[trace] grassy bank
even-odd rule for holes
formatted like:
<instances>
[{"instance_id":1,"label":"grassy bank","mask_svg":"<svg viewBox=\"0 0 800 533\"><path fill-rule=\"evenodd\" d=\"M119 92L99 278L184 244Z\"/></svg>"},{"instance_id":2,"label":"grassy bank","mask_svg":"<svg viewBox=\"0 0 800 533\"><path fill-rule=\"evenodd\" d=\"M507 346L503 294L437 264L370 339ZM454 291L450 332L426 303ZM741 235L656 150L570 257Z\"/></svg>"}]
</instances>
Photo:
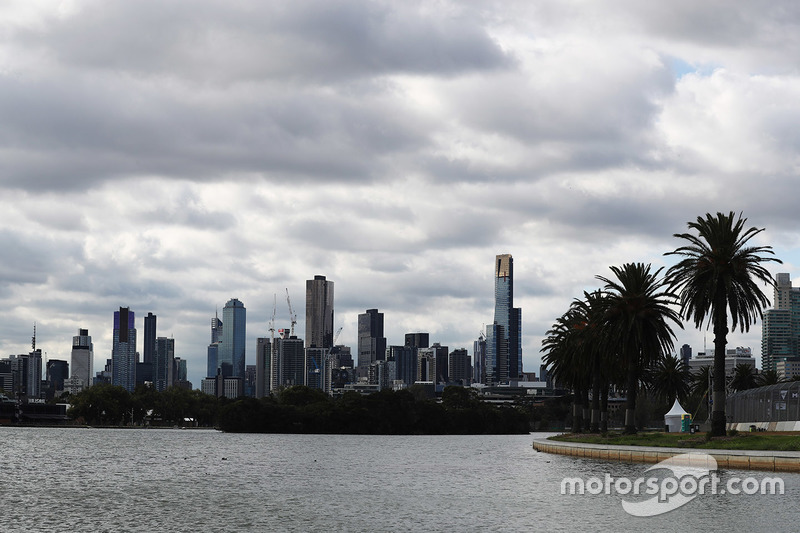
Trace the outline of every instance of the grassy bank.
<instances>
[{"instance_id":1,"label":"grassy bank","mask_svg":"<svg viewBox=\"0 0 800 533\"><path fill-rule=\"evenodd\" d=\"M641 433L634 435L626 435L610 432L605 436L597 434L566 434L550 437L551 440L597 444L639 446L668 447L703 449L747 450L800 451L800 433L771 433L767 432L747 433L739 433L731 436L708 438L705 433L694 434L653 432Z\"/></svg>"}]
</instances>

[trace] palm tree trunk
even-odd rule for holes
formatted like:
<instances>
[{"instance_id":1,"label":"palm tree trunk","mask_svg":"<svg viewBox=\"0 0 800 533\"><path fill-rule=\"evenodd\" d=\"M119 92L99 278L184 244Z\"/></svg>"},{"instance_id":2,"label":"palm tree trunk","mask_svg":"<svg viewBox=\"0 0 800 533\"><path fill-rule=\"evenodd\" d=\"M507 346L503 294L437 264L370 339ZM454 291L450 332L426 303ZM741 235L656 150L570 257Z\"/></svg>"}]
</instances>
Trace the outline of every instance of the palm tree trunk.
<instances>
[{"instance_id":1,"label":"palm tree trunk","mask_svg":"<svg viewBox=\"0 0 800 533\"><path fill-rule=\"evenodd\" d=\"M583 430L582 417L582 411L581 400L582 396L579 388L575 388L573 395L573 405L572 428L572 433L581 433Z\"/></svg>"},{"instance_id":2,"label":"palm tree trunk","mask_svg":"<svg viewBox=\"0 0 800 533\"><path fill-rule=\"evenodd\" d=\"M601 389L600 418L600 429L602 433L607 433L608 429L608 404L609 386L607 382L604 382Z\"/></svg>"},{"instance_id":3,"label":"palm tree trunk","mask_svg":"<svg viewBox=\"0 0 800 533\"><path fill-rule=\"evenodd\" d=\"M626 393L627 397L624 433L627 434L637 434L635 419L636 402L638 379L637 370L635 361L629 361L627 375L627 389Z\"/></svg>"},{"instance_id":4,"label":"palm tree trunk","mask_svg":"<svg viewBox=\"0 0 800 533\"><path fill-rule=\"evenodd\" d=\"M724 436L726 432L725 399L725 362L728 327L727 326L727 299L724 289L718 289L718 295L714 310L714 344L715 348L713 381L711 431L712 436Z\"/></svg>"},{"instance_id":5,"label":"palm tree trunk","mask_svg":"<svg viewBox=\"0 0 800 533\"><path fill-rule=\"evenodd\" d=\"M590 420L591 410L590 412L589 397L589 388L587 384L587 388L582 389L582 398L583 420L584 426L588 427Z\"/></svg>"},{"instance_id":6,"label":"palm tree trunk","mask_svg":"<svg viewBox=\"0 0 800 533\"><path fill-rule=\"evenodd\" d=\"M595 375L593 380L592 399L592 406L591 417L590 432L596 433L600 431L600 402L601 378L598 371Z\"/></svg>"}]
</instances>

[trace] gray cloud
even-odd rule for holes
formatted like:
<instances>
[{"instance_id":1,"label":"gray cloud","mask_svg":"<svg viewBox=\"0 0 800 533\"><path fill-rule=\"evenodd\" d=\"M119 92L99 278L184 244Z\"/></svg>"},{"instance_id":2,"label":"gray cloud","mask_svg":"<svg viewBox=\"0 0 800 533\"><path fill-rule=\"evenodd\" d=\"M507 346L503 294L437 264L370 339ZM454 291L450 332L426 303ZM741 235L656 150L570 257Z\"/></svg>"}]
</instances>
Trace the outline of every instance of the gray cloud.
<instances>
[{"instance_id":1,"label":"gray cloud","mask_svg":"<svg viewBox=\"0 0 800 533\"><path fill-rule=\"evenodd\" d=\"M406 330L431 330L434 340L453 347L470 346L482 325L492 320L492 261L497 252L515 254L517 301L523 306L525 368L537 369L540 337L575 296L598 286L594 275L607 274L609 265L638 261L669 264L662 254L677 245L673 236L700 213L741 209L791 268L800 263L793 191L798 168L798 12L792 3L762 5L680 2L667 8L623 1L600 6L571 2L483 2L467 5L394 2L225 3L205 0L194 2L81 2L72 5L26 4L24 9L0 12L0 301L10 318L0 330L0 352L26 352L34 320L41 325L40 341L50 355L66 357L77 327L88 327L95 338L97 366L110 354L110 318L117 307L129 304L140 317L151 311L159 315L160 334L175 335L177 355L189 359L190 377L197 386L204 371L209 319L233 296L248 306L248 359L257 335L265 335L276 293L278 327L289 325L284 289L290 289L303 333L303 281L319 273L335 281L337 326L344 326L341 342L354 345L356 314L374 306L386 312L389 343L400 343ZM732 334L731 343L759 347L758 334ZM703 331L679 333L679 341L702 346Z\"/></svg>"}]
</instances>

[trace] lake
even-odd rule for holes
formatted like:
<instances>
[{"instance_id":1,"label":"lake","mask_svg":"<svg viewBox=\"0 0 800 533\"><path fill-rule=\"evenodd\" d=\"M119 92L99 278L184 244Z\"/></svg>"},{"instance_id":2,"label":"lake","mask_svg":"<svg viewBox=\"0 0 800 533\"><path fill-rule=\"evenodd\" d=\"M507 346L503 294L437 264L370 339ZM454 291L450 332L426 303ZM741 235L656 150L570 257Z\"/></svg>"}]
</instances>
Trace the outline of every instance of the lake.
<instances>
[{"instance_id":1,"label":"lake","mask_svg":"<svg viewBox=\"0 0 800 533\"><path fill-rule=\"evenodd\" d=\"M785 485L785 495L702 495L677 510L648 519L626 515L619 495L560 495L563 477L642 476L648 465L611 463L535 452L530 444L535 435L470 436L393 436L229 434L208 430L45 428L2 428L0 434L3 450L0 460L1 531L555 531L641 531L748 530L797 531L799 518L800 474L726 471L723 476L781 476Z\"/></svg>"}]
</instances>

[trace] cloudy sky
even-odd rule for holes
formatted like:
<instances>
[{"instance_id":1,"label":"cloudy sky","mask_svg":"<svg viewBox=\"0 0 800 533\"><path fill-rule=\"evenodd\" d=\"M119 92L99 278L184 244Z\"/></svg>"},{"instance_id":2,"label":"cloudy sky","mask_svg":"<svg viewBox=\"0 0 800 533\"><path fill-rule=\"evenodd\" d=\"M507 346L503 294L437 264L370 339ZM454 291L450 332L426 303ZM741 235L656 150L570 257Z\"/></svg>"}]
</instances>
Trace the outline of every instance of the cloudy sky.
<instances>
[{"instance_id":1,"label":"cloudy sky","mask_svg":"<svg viewBox=\"0 0 800 533\"><path fill-rule=\"evenodd\" d=\"M467 348L493 316L493 256L509 252L515 257L516 305L523 307L524 367L539 372L541 336L574 298L599 286L596 275L610 275L609 266L638 261L668 266L675 260L661 255L680 244L672 235L706 212L742 211L751 225L766 228L756 243L772 245L784 264L769 268L800 278L797 178L800 148L800 4L681 0L659 4L630 1L305 1L301 2L145 1L8 1L0 9L0 356L28 352L34 322L46 357L68 359L73 334L87 327L95 344L95 371L110 357L113 310L130 305L141 331L147 311L158 315L159 335L175 337L176 355L189 361L189 378L197 388L204 373L210 318L233 296L245 302L248 321L248 363L254 363L255 337L265 336L277 293L277 327L289 326L285 292L288 287L304 333L304 281L320 273L335 282L335 319L342 344L355 345L357 314L370 307L384 311L388 343L401 345L405 331L430 331L433 342ZM729 344L748 346L760 357L760 323L748 333L731 333ZM676 340L698 349L713 336L688 326Z\"/></svg>"}]
</instances>

